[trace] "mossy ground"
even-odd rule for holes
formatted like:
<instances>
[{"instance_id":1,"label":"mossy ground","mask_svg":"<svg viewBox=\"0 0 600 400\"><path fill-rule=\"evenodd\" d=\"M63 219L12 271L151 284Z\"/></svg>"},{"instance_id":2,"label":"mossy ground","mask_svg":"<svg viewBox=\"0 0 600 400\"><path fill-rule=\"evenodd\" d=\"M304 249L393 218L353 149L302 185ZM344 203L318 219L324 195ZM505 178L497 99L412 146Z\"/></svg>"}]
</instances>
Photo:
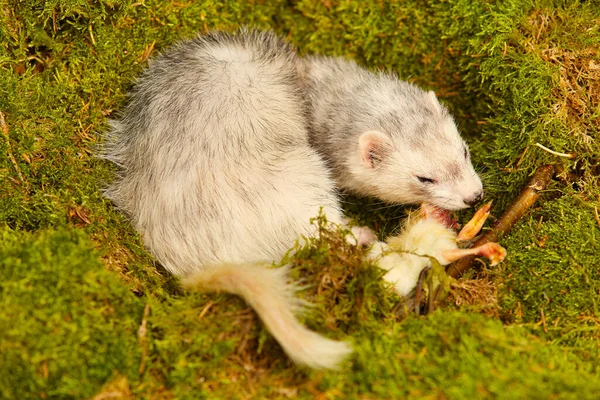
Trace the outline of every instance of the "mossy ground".
<instances>
[{"instance_id":1,"label":"mossy ground","mask_svg":"<svg viewBox=\"0 0 600 400\"><path fill-rule=\"evenodd\" d=\"M312 1L142 1L27 0L0 3L0 379L1 398L458 398L596 398L600 390L600 217L600 165L600 4L595 1L377 1L334 0ZM537 165L557 163L561 172L541 199L504 241L510 258L497 269L483 269L456 283L446 306L427 317L399 317L397 299L381 281L381 271L362 261L360 250L347 247L336 232L296 249L294 275L313 285L302 293L317 305L305 323L333 337L353 341L357 353L337 372L313 372L293 366L243 302L233 296L184 293L145 252L139 237L99 192L112 177L113 167L91 156L107 121L126 102L126 92L151 56L175 41L209 29L229 29L243 24L274 29L295 44L300 52L345 55L370 68L388 69L435 92L452 110L468 141L498 215L512 201ZM347 212L385 236L398 226L403 210L371 200L346 197ZM536 142L575 158L557 157L535 146Z\"/></svg>"}]
</instances>

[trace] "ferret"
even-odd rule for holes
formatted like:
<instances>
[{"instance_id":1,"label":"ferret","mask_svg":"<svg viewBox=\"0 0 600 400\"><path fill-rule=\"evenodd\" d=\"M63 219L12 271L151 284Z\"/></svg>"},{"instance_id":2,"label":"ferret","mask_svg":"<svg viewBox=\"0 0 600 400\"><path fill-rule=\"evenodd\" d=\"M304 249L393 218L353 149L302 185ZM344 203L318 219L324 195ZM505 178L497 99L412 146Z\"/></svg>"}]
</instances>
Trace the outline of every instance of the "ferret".
<instances>
[{"instance_id":1,"label":"ferret","mask_svg":"<svg viewBox=\"0 0 600 400\"><path fill-rule=\"evenodd\" d=\"M116 178L106 189L104 194L129 215L135 228L142 236L146 247L169 272L181 278L184 286L239 294L253 308L292 361L316 369L336 368L351 351L348 343L330 340L302 326L294 315L302 309L302 302L295 297L296 285L287 282L287 268L272 268L301 236L311 237L317 233L310 220L322 211L331 223L344 224L335 185L396 202L419 202L425 199L446 208L463 208L481 195L481 185L468 160L468 153L448 115L431 94L424 94L391 78L362 71L352 63L311 57L309 67L286 42L270 32L244 29L234 33L214 32L178 43L154 59L135 84L119 119L111 120L102 156L120 167ZM345 68L353 73L341 88L331 79ZM328 115L337 103L341 116Z\"/></svg>"},{"instance_id":2,"label":"ferret","mask_svg":"<svg viewBox=\"0 0 600 400\"><path fill-rule=\"evenodd\" d=\"M309 106L310 142L327 163L339 188L362 195L373 196L391 203L418 203L427 202L444 209L456 210L472 206L483 198L482 182L471 165L468 147L459 134L452 116L439 102L434 92L427 92L412 84L400 80L393 74L371 72L358 66L355 62L339 58L309 55L304 62L301 84L307 96Z\"/></svg>"}]
</instances>

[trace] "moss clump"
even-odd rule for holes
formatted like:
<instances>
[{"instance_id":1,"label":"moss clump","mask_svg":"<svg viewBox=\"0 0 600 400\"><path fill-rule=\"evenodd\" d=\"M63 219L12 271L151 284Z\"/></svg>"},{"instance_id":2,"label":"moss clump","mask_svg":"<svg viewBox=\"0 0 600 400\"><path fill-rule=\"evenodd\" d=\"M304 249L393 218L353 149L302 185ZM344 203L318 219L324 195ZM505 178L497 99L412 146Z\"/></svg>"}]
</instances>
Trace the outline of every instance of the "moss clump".
<instances>
[{"instance_id":1,"label":"moss clump","mask_svg":"<svg viewBox=\"0 0 600 400\"><path fill-rule=\"evenodd\" d=\"M2 337L0 344L0 394L2 398L89 398L117 373L131 379L136 377L140 356L136 335L137 328L141 319L142 304L114 274L107 271L98 258L85 234L71 230L41 231L35 234L25 234L3 229L0 234L0 330Z\"/></svg>"},{"instance_id":2,"label":"moss clump","mask_svg":"<svg viewBox=\"0 0 600 400\"><path fill-rule=\"evenodd\" d=\"M567 398L573 393L592 399L595 390L597 369L589 363L587 357L581 357L557 346L550 346L529 334L526 329L515 327L503 327L500 322L477 315L439 310L425 319L411 318L400 324L393 324L367 341L362 342L353 370L352 383L358 387L359 393L371 393L380 398L508 398ZM384 358L387 362L381 363Z\"/></svg>"},{"instance_id":3,"label":"moss clump","mask_svg":"<svg viewBox=\"0 0 600 400\"><path fill-rule=\"evenodd\" d=\"M504 267L502 273L505 285L501 299L505 316L508 320L537 325L553 339L567 345L580 345L593 348L598 351L597 341L600 336L600 328L597 319L599 309L598 298L600 291L600 271L593 266L598 265L598 242L600 235L597 222L593 219L594 209L587 207L575 198L563 197L547 204L531 218L530 224L525 224L518 228L507 241L507 247L522 247L524 251L516 253ZM584 218L581 214L587 208L588 217Z\"/></svg>"}]
</instances>

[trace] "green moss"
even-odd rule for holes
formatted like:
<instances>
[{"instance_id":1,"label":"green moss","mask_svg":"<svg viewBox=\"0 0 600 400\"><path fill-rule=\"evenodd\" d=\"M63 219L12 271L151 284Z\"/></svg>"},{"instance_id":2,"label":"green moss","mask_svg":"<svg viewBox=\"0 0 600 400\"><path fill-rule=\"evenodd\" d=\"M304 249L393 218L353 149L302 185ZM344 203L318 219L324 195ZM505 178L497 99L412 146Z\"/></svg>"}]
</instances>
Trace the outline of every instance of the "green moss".
<instances>
[{"instance_id":1,"label":"green moss","mask_svg":"<svg viewBox=\"0 0 600 400\"><path fill-rule=\"evenodd\" d=\"M600 288L600 271L596 268L600 251L600 231L593 217L594 209L572 198L564 197L546 205L532 217L529 224L522 225L507 241L507 247L518 247L524 249L512 255L504 268L505 289L503 296L505 314L511 320L531 323L545 320L543 329L562 342L571 345L579 338L584 337L600 338L600 330L595 319L599 312L598 295ZM582 211L587 212L587 217Z\"/></svg>"},{"instance_id":2,"label":"green moss","mask_svg":"<svg viewBox=\"0 0 600 400\"><path fill-rule=\"evenodd\" d=\"M529 1L357 1L223 1L181 2L159 1L22 1L3 5L0 15L0 109L7 127L0 139L0 277L0 370L0 395L9 398L65 397L88 398L103 391L144 398L222 398L263 397L418 398L589 398L598 391L598 294L600 290L600 229L594 213L600 206L598 127L597 69L600 10L594 2ZM292 275L310 285L301 295L315 303L315 310L304 318L310 327L334 338L352 340L358 352L339 372L311 372L293 366L246 306L233 296L184 293L146 253L138 235L99 193L112 176L112 166L91 156L110 115L117 115L134 80L152 56L177 40L211 29L230 29L243 24L275 29L295 44L299 52L344 55L370 68L396 71L400 76L435 91L451 109L470 144L476 166L481 170L489 198L495 199L497 216L511 202L536 167L547 162L561 164L561 174L537 205L504 241L510 258L498 269L486 271L498 289L500 320L447 307L426 318L399 318L396 298L381 281L381 270L362 261L362 252L347 245L338 232L324 231L324 239L298 246L288 259L296 265ZM383 237L395 231L404 214L403 208L348 196L343 199L348 213ZM559 152L576 153L574 159L560 158L535 147L536 141ZM136 338L142 319L148 324L145 339ZM150 313L143 317L144 304L150 304Z\"/></svg>"},{"instance_id":3,"label":"green moss","mask_svg":"<svg viewBox=\"0 0 600 400\"><path fill-rule=\"evenodd\" d=\"M60 229L53 232L41 231L36 234L21 234L3 228L0 245L0 330L2 337L0 344L0 397L17 399L50 397L55 398L84 398L93 395L117 370L130 378L135 378L140 355L135 332L141 319L142 304L115 275L107 271L97 257L88 238L80 232Z\"/></svg>"},{"instance_id":4,"label":"green moss","mask_svg":"<svg viewBox=\"0 0 600 400\"><path fill-rule=\"evenodd\" d=\"M401 398L443 397L450 398L547 398L555 396L568 399L570 393L580 393L587 398L593 398L594 375L598 372L583 359L557 347L549 346L529 335L526 330L517 328L505 328L498 322L479 316L454 312L438 311L426 319L411 318L402 324L395 324L368 341L362 343L354 370L353 383L359 387L359 392L372 393L384 398L396 397ZM564 380L565 375L570 376L569 380Z\"/></svg>"}]
</instances>

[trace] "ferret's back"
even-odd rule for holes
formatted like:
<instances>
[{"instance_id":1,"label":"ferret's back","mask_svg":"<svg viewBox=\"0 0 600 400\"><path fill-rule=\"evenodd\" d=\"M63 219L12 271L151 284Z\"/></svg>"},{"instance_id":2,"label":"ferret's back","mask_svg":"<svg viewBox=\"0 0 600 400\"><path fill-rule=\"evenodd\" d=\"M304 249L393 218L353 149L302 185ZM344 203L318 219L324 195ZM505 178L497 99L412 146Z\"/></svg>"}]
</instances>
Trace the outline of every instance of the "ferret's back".
<instances>
[{"instance_id":1,"label":"ferret's back","mask_svg":"<svg viewBox=\"0 0 600 400\"><path fill-rule=\"evenodd\" d=\"M233 157L239 157L241 152L251 155L255 153L255 145L262 149L273 148L271 131L278 128L285 137L285 125L302 124L298 105L302 103L296 84L295 55L289 45L269 32L243 31L236 35L219 32L210 33L176 45L150 63L149 67L137 82L132 94L132 98L119 124L128 136L143 136L148 147L177 145L187 138L197 142L213 155L228 154ZM127 140L122 143L132 151L143 151L144 143ZM253 135L253 141L246 141L239 135ZM293 140L290 136L279 141ZM239 147L243 140L247 146Z\"/></svg>"},{"instance_id":2,"label":"ferret's back","mask_svg":"<svg viewBox=\"0 0 600 400\"><path fill-rule=\"evenodd\" d=\"M123 168L122 180L106 192L122 209L131 210L131 196L124 196L119 189L131 182L140 182L140 175L148 185L164 185L166 175L181 175L192 169L197 174L208 176L220 175L242 164L248 170L257 165L268 168L288 152L308 142L304 129L305 125L303 103L297 83L296 60L292 47L272 33L250 30L242 30L236 33L213 32L177 44L151 61L149 67L137 81L130 95L130 101L119 119L111 121L112 130L108 133L104 156ZM188 177L193 180L200 177Z\"/></svg>"},{"instance_id":3,"label":"ferret's back","mask_svg":"<svg viewBox=\"0 0 600 400\"><path fill-rule=\"evenodd\" d=\"M251 262L258 259L275 260L282 256L300 235L310 233L309 219L317 215L321 206L327 209L330 220L337 221L337 201L323 161L309 145L304 105L298 84L297 59L290 46L270 32L241 31L236 34L213 33L183 42L156 58L136 84L129 103L121 119L112 123L106 155L121 167L120 176L105 192L121 209L130 215L137 230L143 233L145 243L164 266L173 273L184 274L198 268L224 262Z\"/></svg>"}]
</instances>

